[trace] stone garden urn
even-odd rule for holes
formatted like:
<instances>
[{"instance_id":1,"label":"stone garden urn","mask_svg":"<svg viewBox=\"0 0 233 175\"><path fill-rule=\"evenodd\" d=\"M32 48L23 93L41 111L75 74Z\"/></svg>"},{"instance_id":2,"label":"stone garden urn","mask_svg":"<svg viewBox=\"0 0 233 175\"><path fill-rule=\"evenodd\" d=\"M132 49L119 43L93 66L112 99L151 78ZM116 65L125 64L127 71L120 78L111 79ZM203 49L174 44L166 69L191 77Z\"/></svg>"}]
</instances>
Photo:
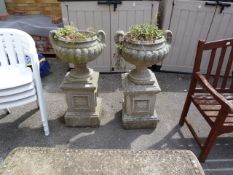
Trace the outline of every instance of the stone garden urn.
<instances>
[{"instance_id":1,"label":"stone garden urn","mask_svg":"<svg viewBox=\"0 0 233 175\"><path fill-rule=\"evenodd\" d=\"M132 70L128 73L122 74L122 83L124 96L124 100L122 108L122 120L124 128L128 129L151 128L155 128L159 120L155 108L156 96L161 90L156 78L153 72L146 67L156 64L162 61L168 53L172 39L172 35L171 31L165 31L163 35L159 39L152 41L146 41L132 40L127 38L127 34L122 31L118 31L115 35L114 39L116 44L118 48L118 53L123 59L132 64L135 65L135 69ZM143 31L141 35L144 35Z\"/></svg>"},{"instance_id":2,"label":"stone garden urn","mask_svg":"<svg viewBox=\"0 0 233 175\"><path fill-rule=\"evenodd\" d=\"M105 32L101 30L98 31L96 35L91 37L84 41L74 42L68 42L65 40L59 39L54 39L54 36L56 32L56 30L52 30L54 31L51 31L49 37L55 53L60 59L65 61L69 63L73 63L76 67L72 70L70 72L66 78L66 81L84 81L88 80L91 76L93 72L93 70L87 67L87 63L92 61L98 57L102 52L105 45ZM88 31L82 31L79 33L88 33Z\"/></svg>"},{"instance_id":3,"label":"stone garden urn","mask_svg":"<svg viewBox=\"0 0 233 175\"><path fill-rule=\"evenodd\" d=\"M153 72L146 67L156 64L162 61L168 53L172 39L172 35L171 31L167 30L162 38L154 41L128 41L125 37L127 33L125 33L122 31L118 31L114 37L115 41L116 44L120 44L123 46L119 50L121 56L128 62L136 66L136 68L131 71L128 75L128 79L135 83L136 84L154 84L155 82L155 76Z\"/></svg>"},{"instance_id":4,"label":"stone garden urn","mask_svg":"<svg viewBox=\"0 0 233 175\"><path fill-rule=\"evenodd\" d=\"M92 35L84 40L76 42L69 42L64 39L59 39L55 38L56 31L51 31L49 37L54 50L58 58L67 62L75 65L74 69L67 73L61 85L61 89L62 88L66 94L66 99L68 106L67 112L64 117L67 126L85 127L98 127L100 123L101 111L102 111L101 98L98 97L98 85L99 73L94 71L87 67L87 63L97 58L101 53L105 45L105 32L101 30L96 33L97 34ZM83 33L88 34L88 31L78 31L79 33Z\"/></svg>"}]
</instances>

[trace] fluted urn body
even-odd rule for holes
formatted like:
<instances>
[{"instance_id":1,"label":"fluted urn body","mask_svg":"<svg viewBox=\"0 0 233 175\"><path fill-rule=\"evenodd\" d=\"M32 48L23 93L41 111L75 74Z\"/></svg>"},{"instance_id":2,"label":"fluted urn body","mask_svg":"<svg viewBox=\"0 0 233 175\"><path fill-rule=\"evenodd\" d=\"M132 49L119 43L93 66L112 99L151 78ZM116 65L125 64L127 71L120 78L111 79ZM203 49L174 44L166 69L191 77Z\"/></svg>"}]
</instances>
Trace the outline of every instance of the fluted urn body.
<instances>
[{"instance_id":1,"label":"fluted urn body","mask_svg":"<svg viewBox=\"0 0 233 175\"><path fill-rule=\"evenodd\" d=\"M162 61L168 53L170 48L170 46L172 39L172 35L171 31L166 30L168 31L165 31L165 36L157 40L153 41L133 41L129 40L124 36L128 35L122 31L118 31L115 35L114 40L115 38L115 43L119 46L120 46L118 50L119 54L128 62L135 65L137 67L131 71L128 75L128 79L134 83L136 84L140 84L144 85L148 84L154 84L155 82L155 76L152 71L146 68Z\"/></svg>"},{"instance_id":2,"label":"fluted urn body","mask_svg":"<svg viewBox=\"0 0 233 175\"><path fill-rule=\"evenodd\" d=\"M87 68L87 63L92 61L98 57L102 52L105 45L105 32L101 30L98 31L96 35L93 36L88 38L84 41L74 42L68 42L65 40L59 39L55 39L54 35L55 35L56 31L55 30L51 31L49 37L55 53L60 59L70 63L73 63L75 65L75 69L72 70L66 78L67 81L85 81L89 79L91 77L93 70L89 68ZM88 33L88 31L80 31L80 33Z\"/></svg>"}]
</instances>

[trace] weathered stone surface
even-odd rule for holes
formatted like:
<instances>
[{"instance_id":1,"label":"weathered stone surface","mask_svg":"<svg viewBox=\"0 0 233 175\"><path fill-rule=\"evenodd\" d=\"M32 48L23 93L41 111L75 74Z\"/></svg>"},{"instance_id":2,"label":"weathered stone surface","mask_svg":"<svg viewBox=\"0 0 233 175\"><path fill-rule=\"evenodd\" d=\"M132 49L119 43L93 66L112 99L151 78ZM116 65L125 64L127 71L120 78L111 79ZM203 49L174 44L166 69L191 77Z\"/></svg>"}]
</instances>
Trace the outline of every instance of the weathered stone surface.
<instances>
[{"instance_id":1,"label":"weathered stone surface","mask_svg":"<svg viewBox=\"0 0 233 175\"><path fill-rule=\"evenodd\" d=\"M74 175L78 174L85 175L151 175L205 175L197 159L191 151L179 150L169 150L165 151L157 150L140 151L120 150L80 150L70 149L48 148L17 148L8 155L0 169L0 174L5 175Z\"/></svg>"},{"instance_id":2,"label":"weathered stone surface","mask_svg":"<svg viewBox=\"0 0 233 175\"><path fill-rule=\"evenodd\" d=\"M97 97L98 85L99 73L93 71L92 76L84 81L77 82L73 82L67 81L66 77L69 77L69 73L66 75L61 85L61 87L64 91L66 94L66 100L68 105L68 109L64 117L66 125L69 126L88 127L86 126L94 127L98 127L100 124L100 118L102 109L101 106L101 99Z\"/></svg>"},{"instance_id":3,"label":"weathered stone surface","mask_svg":"<svg viewBox=\"0 0 233 175\"><path fill-rule=\"evenodd\" d=\"M127 115L124 110L124 108L123 106L122 117L123 127L126 129L133 129L148 128L148 129L152 128L156 128L157 124L159 121L156 111L154 109L154 115L135 116Z\"/></svg>"},{"instance_id":4,"label":"weathered stone surface","mask_svg":"<svg viewBox=\"0 0 233 175\"><path fill-rule=\"evenodd\" d=\"M102 99L98 97L97 98L97 106L95 108L94 112L83 112L67 111L64 117L65 118L65 122L67 126L71 126L76 127L74 126L81 127L99 127L100 123L101 116L102 112Z\"/></svg>"},{"instance_id":5,"label":"weathered stone surface","mask_svg":"<svg viewBox=\"0 0 233 175\"><path fill-rule=\"evenodd\" d=\"M52 45L57 56L61 59L67 62L72 63L76 65L85 64L88 62L92 61L98 57L101 53L103 49L105 46L105 38L106 34L103 30L99 30L93 37L88 38L84 41L74 42L70 42L66 40L61 40L61 38L57 39L54 38L56 31L57 30L52 30L49 35L50 41ZM88 31L78 31L82 33L88 33Z\"/></svg>"},{"instance_id":6,"label":"weathered stone surface","mask_svg":"<svg viewBox=\"0 0 233 175\"><path fill-rule=\"evenodd\" d=\"M124 100L122 114L122 120L124 128L128 129L147 128L156 128L156 127L158 120L157 114L155 108L156 94L160 92L161 91L156 78L152 81L156 82L152 85L136 85L129 80L127 76L129 75L127 73L122 75L122 84L124 96Z\"/></svg>"}]
</instances>

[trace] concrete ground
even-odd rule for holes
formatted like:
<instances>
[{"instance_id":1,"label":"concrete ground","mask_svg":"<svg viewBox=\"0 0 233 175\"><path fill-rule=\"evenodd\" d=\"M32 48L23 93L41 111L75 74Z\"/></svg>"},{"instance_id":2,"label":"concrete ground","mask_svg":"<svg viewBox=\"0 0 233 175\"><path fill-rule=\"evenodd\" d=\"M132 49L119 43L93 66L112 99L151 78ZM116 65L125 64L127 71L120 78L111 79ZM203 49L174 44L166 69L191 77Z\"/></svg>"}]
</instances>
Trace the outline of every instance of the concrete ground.
<instances>
[{"instance_id":1,"label":"concrete ground","mask_svg":"<svg viewBox=\"0 0 233 175\"><path fill-rule=\"evenodd\" d=\"M43 79L44 91L48 109L49 117L49 124L51 132L50 137L45 137L41 127L40 115L36 108L36 103L32 103L27 105L11 109L11 114L6 117L2 111L0 113L0 162L4 159L11 150L17 147L22 146L59 147L65 147L83 149L131 149L136 150L159 149L187 149L192 150L197 156L199 152L199 148L186 126L180 127L178 123L183 106L190 80L190 75L158 72L156 75L162 90L162 92L158 95L156 107L160 122L155 130L148 129L128 130L122 129L121 122L121 108L123 96L121 89L121 74L101 74L99 82L99 96L103 98L103 114L100 128L71 128L64 125L63 117L67 108L64 93L58 88L68 68L67 64L63 63L58 60L51 58L49 60L51 64L51 74ZM215 146L210 153L206 163L202 164L204 170L207 175L233 175L233 134L228 134L220 137L217 141ZM200 136L204 139L208 135L209 127L204 122L197 110L192 105L189 116Z\"/></svg>"}]
</instances>

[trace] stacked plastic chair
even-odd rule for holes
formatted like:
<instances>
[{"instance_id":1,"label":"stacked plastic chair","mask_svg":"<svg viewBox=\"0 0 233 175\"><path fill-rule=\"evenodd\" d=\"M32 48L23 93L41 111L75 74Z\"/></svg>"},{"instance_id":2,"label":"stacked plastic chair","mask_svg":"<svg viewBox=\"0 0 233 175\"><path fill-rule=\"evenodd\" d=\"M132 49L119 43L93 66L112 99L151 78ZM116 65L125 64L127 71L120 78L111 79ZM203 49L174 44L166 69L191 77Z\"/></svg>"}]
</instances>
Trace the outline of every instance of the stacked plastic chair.
<instances>
[{"instance_id":1,"label":"stacked plastic chair","mask_svg":"<svg viewBox=\"0 0 233 175\"><path fill-rule=\"evenodd\" d=\"M9 113L8 109L14 107L26 104L35 101L37 101L41 114L41 118L45 134L47 137L49 134L48 119L48 115L43 95L42 88L41 80L39 70L39 65L37 52L35 47L35 43L31 36L24 32L19 30L14 29L2 28L0 31L0 109L6 110ZM26 67L25 57L27 56L31 58L32 68Z\"/></svg>"}]
</instances>

